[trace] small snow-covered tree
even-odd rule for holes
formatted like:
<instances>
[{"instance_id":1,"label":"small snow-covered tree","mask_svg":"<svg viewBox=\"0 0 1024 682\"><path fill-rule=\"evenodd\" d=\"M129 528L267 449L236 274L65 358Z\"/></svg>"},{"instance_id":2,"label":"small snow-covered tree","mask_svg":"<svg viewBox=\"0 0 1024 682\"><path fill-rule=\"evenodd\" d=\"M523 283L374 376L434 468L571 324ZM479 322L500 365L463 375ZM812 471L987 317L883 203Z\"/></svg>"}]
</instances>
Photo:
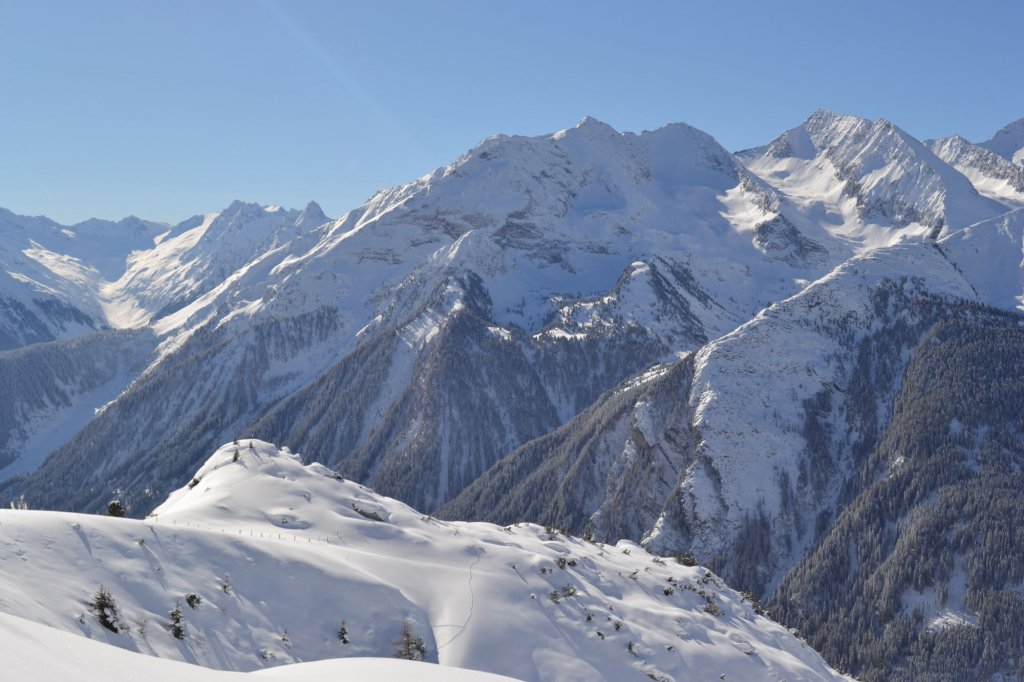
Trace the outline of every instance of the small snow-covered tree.
<instances>
[{"instance_id":1,"label":"small snow-covered tree","mask_svg":"<svg viewBox=\"0 0 1024 682\"><path fill-rule=\"evenodd\" d=\"M107 629L115 633L119 633L126 629L120 619L120 614L115 600L110 592L105 586L101 585L97 591L93 596L89 604L90 611L96 616L100 624Z\"/></svg>"},{"instance_id":2,"label":"small snow-covered tree","mask_svg":"<svg viewBox=\"0 0 1024 682\"><path fill-rule=\"evenodd\" d=\"M403 622L400 638L394 644L394 657L407 660L422 661L426 652L424 640L413 631L410 619L406 618Z\"/></svg>"},{"instance_id":3,"label":"small snow-covered tree","mask_svg":"<svg viewBox=\"0 0 1024 682\"><path fill-rule=\"evenodd\" d=\"M172 636L179 640L183 640L185 632L184 627L183 615L179 604L176 604L174 609L169 614L170 622L167 627Z\"/></svg>"},{"instance_id":4,"label":"small snow-covered tree","mask_svg":"<svg viewBox=\"0 0 1024 682\"><path fill-rule=\"evenodd\" d=\"M144 612L139 612L134 618L135 629L141 637L145 638L148 632L149 620L148 615Z\"/></svg>"},{"instance_id":5,"label":"small snow-covered tree","mask_svg":"<svg viewBox=\"0 0 1024 682\"><path fill-rule=\"evenodd\" d=\"M107 515L114 517L124 517L126 512L125 507L121 501L117 500L113 500L108 503L107 510Z\"/></svg>"},{"instance_id":6,"label":"small snow-covered tree","mask_svg":"<svg viewBox=\"0 0 1024 682\"><path fill-rule=\"evenodd\" d=\"M342 620L339 628L337 632L337 636L342 644L348 644L351 642L348 638L349 631L348 630L346 621Z\"/></svg>"},{"instance_id":7,"label":"small snow-covered tree","mask_svg":"<svg viewBox=\"0 0 1024 682\"><path fill-rule=\"evenodd\" d=\"M690 567L696 566L697 564L696 558L690 553L682 553L674 557L679 564Z\"/></svg>"},{"instance_id":8,"label":"small snow-covered tree","mask_svg":"<svg viewBox=\"0 0 1024 682\"><path fill-rule=\"evenodd\" d=\"M218 583L222 591L226 594L230 594L231 590L231 586L230 577L229 573L225 572L222 579L218 581Z\"/></svg>"}]
</instances>

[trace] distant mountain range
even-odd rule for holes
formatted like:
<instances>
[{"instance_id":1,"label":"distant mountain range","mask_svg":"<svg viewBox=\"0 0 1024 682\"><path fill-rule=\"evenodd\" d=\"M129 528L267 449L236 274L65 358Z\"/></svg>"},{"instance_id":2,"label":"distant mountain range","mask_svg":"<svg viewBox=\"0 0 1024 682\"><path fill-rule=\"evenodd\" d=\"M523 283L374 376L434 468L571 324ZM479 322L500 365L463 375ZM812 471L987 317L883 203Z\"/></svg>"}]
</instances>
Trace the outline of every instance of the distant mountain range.
<instances>
[{"instance_id":1,"label":"distant mountain range","mask_svg":"<svg viewBox=\"0 0 1024 682\"><path fill-rule=\"evenodd\" d=\"M379 191L366 204L332 221L312 202L302 211L242 203L171 226L134 219L69 226L0 211L0 386L0 496L36 508L99 512L115 497L141 517L191 478L210 451L240 435L280 443L352 479L444 519L547 523L604 541L632 540L663 554L690 552L737 588L756 592L785 624L796 627L835 665L870 680L970 679L1023 673L1021 570L1000 558L1024 552L1023 518L1024 410L1024 118L977 146L959 137L920 142L893 124L820 111L764 146L731 154L701 131L680 123L640 134L620 133L591 117L553 136L489 138L451 164L412 183Z\"/></svg>"}]
</instances>

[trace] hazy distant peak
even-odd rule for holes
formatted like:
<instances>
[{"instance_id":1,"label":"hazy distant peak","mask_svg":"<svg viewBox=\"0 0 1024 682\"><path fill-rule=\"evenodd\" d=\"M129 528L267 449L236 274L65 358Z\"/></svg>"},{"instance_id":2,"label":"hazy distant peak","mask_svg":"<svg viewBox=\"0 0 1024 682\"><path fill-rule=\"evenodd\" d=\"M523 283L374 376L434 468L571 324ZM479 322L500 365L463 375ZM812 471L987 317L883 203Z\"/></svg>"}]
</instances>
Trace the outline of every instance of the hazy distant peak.
<instances>
[{"instance_id":1,"label":"hazy distant peak","mask_svg":"<svg viewBox=\"0 0 1024 682\"><path fill-rule=\"evenodd\" d=\"M584 116L575 126L555 133L550 138L558 141L569 137L582 137L589 140L608 139L620 138L622 135L610 125L599 120L591 116Z\"/></svg>"},{"instance_id":2,"label":"hazy distant peak","mask_svg":"<svg viewBox=\"0 0 1024 682\"><path fill-rule=\"evenodd\" d=\"M317 202L311 200L298 216L295 221L295 225L300 228L311 227L315 227L324 224L330 220L324 213L322 209Z\"/></svg>"}]
</instances>

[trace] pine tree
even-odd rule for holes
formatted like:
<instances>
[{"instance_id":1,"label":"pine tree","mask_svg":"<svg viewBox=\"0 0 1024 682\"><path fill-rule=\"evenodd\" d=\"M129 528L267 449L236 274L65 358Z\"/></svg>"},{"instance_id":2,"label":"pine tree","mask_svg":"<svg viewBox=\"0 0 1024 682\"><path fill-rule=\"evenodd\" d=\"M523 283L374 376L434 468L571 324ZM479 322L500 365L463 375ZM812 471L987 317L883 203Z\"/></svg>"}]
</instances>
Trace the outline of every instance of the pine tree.
<instances>
[{"instance_id":1,"label":"pine tree","mask_svg":"<svg viewBox=\"0 0 1024 682\"><path fill-rule=\"evenodd\" d=\"M337 632L337 636L342 644L349 644L350 640L348 638L348 630L346 621L342 620L339 628Z\"/></svg>"},{"instance_id":2,"label":"pine tree","mask_svg":"<svg viewBox=\"0 0 1024 682\"><path fill-rule=\"evenodd\" d=\"M90 603L90 611L95 615L102 626L115 633L120 633L125 629L120 620L120 615L116 602L108 589L101 585L93 597Z\"/></svg>"},{"instance_id":3,"label":"pine tree","mask_svg":"<svg viewBox=\"0 0 1024 682\"><path fill-rule=\"evenodd\" d=\"M394 643L394 657L408 660L421 661L426 653L426 649L424 641L421 637L417 636L413 630L410 619L406 618L403 622L400 639Z\"/></svg>"},{"instance_id":4,"label":"pine tree","mask_svg":"<svg viewBox=\"0 0 1024 682\"><path fill-rule=\"evenodd\" d=\"M170 622L167 627L173 637L179 640L183 640L185 632L184 629L183 615L179 604L176 603L175 607L169 614Z\"/></svg>"}]
</instances>

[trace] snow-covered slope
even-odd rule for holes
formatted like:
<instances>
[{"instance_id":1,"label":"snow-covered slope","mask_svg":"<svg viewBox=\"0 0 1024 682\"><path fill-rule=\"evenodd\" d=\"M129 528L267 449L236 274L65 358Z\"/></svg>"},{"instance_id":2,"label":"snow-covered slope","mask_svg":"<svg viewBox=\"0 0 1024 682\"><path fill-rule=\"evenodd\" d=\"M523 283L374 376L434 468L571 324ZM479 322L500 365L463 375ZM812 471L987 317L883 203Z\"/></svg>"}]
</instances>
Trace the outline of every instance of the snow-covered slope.
<instances>
[{"instance_id":1,"label":"snow-covered slope","mask_svg":"<svg viewBox=\"0 0 1024 682\"><path fill-rule=\"evenodd\" d=\"M1024 210L1017 210L994 219L982 222L951 234L939 242L939 246L957 266L982 301L990 305L1003 309L1024 311Z\"/></svg>"},{"instance_id":2,"label":"snow-covered slope","mask_svg":"<svg viewBox=\"0 0 1024 682\"><path fill-rule=\"evenodd\" d=\"M424 642L426 661L507 675L518 680L621 680L644 675L661 681L698 678L818 680L839 678L813 651L779 625L755 613L752 606L706 570L655 557L632 543L593 544L535 525L501 526L440 522L335 475L318 464L303 466L298 457L262 441L243 441L220 448L182 489L176 492L145 521L29 511L0 511L0 558L5 582L0 608L7 613L132 650L227 670L251 670L292 662L356 656L389 656L404 623ZM102 584L114 598L117 613L106 612L119 632L104 629L88 604ZM182 612L183 639L175 639L166 627L176 604Z\"/></svg>"},{"instance_id":3,"label":"snow-covered slope","mask_svg":"<svg viewBox=\"0 0 1024 682\"><path fill-rule=\"evenodd\" d=\"M215 670L128 651L0 612L0 637L5 643L4 650L17 655L0 655L3 666L3 679L43 682L109 682L113 680L146 680L150 682L249 682L269 681L288 682L332 682L341 679L357 682L405 682L409 680L424 682L516 682L511 678L480 672L405 660L368 658L340 659L280 666L256 675Z\"/></svg>"},{"instance_id":4,"label":"snow-covered slope","mask_svg":"<svg viewBox=\"0 0 1024 682\"><path fill-rule=\"evenodd\" d=\"M1019 593L1022 575L1017 558L1024 553L1024 465L1024 389L1020 369L1024 362L1024 316L975 305L921 301L918 310L902 311L909 320L932 306L932 319L909 352L890 411L874 444L863 450L840 512L779 586L768 605L790 625L800 629L835 662L867 681L904 682L1013 679L1020 676L1019 662L1024 654L1024 600ZM886 380L892 369L878 363L860 385ZM850 391L846 404L857 405L856 392Z\"/></svg>"},{"instance_id":5,"label":"snow-covered slope","mask_svg":"<svg viewBox=\"0 0 1024 682\"><path fill-rule=\"evenodd\" d=\"M873 121L819 110L801 125L782 134L767 146L741 152L739 156L751 170L817 216L829 230L868 247L884 245L909 236L937 236L1005 212L1007 208L997 201L981 196L968 179L918 141L888 121Z\"/></svg>"}]
</instances>

